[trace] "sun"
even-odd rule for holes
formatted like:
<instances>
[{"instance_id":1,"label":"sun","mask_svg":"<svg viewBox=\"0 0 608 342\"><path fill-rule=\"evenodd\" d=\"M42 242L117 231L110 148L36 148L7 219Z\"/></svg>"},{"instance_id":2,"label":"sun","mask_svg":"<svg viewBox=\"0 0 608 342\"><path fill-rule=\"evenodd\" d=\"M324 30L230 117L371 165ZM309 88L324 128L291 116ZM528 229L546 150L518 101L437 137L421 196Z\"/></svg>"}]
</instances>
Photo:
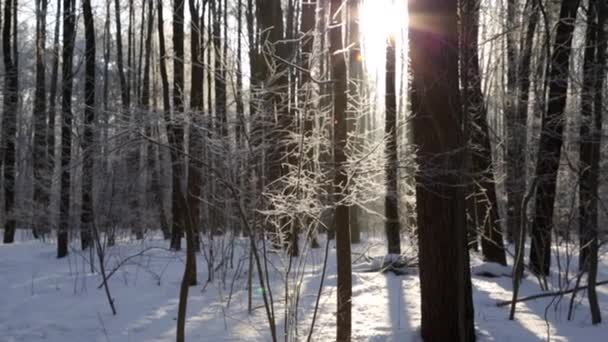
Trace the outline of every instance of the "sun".
<instances>
[{"instance_id":1,"label":"sun","mask_svg":"<svg viewBox=\"0 0 608 342\"><path fill-rule=\"evenodd\" d=\"M398 47L405 40L404 36L407 31L408 20L407 9L407 0L362 0L359 12L359 21L361 32L365 63L370 67L373 68L384 60L383 56L385 52L386 43L390 35L397 41Z\"/></svg>"}]
</instances>

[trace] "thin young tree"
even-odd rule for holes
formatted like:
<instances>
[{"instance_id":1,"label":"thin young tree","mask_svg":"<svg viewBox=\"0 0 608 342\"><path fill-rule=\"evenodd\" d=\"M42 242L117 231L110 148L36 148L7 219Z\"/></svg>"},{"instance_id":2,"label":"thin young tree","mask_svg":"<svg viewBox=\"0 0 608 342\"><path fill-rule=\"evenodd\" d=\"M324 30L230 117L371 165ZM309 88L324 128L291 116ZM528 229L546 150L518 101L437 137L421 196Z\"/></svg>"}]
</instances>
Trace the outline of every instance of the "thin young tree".
<instances>
[{"instance_id":1,"label":"thin young tree","mask_svg":"<svg viewBox=\"0 0 608 342\"><path fill-rule=\"evenodd\" d=\"M32 229L34 237L39 237L40 233L43 229L40 211L45 211L49 204L50 176L47 172L48 157L46 147L47 122L46 93L46 19L48 1L44 0L35 0L36 22L36 60L34 102L33 109L34 131L34 137L32 153L34 182L34 197L33 201L35 210Z\"/></svg>"},{"instance_id":2,"label":"thin young tree","mask_svg":"<svg viewBox=\"0 0 608 342\"><path fill-rule=\"evenodd\" d=\"M81 197L82 204L80 221L81 223L81 244L83 250L92 247L92 231L94 222L93 205L93 180L94 176L93 172L94 160L94 129L96 104L95 99L96 65L95 56L96 52L95 45L95 25L90 0L82 0L85 31L85 87L84 94L85 98L84 115L84 128L82 145L83 155L83 167Z\"/></svg>"},{"instance_id":3,"label":"thin young tree","mask_svg":"<svg viewBox=\"0 0 608 342\"><path fill-rule=\"evenodd\" d=\"M559 167L563 140L564 112L566 104L570 63L570 58L575 20L580 0L562 0L555 36L554 46L550 62L550 70L548 76L549 88L547 110L542 118L542 122L537 162L535 174L538 180L535 195L535 212L531 231L532 237L530 252L530 267L534 273L545 276L549 274L550 268L551 244L551 234L553 227L553 219L556 190L557 173Z\"/></svg>"},{"instance_id":4,"label":"thin young tree","mask_svg":"<svg viewBox=\"0 0 608 342\"><path fill-rule=\"evenodd\" d=\"M337 204L334 215L334 224L336 244L337 274L337 341L351 341L351 306L352 289L351 258L351 245L349 221L349 208L343 201L348 192L347 183L347 176L345 167L346 161L345 149L347 137L346 117L347 109L347 68L342 36L343 27L341 6L343 0L330 0L331 22L329 35L331 56L333 91L334 121L334 140L333 144L334 162L336 166L333 183L335 193L334 198Z\"/></svg>"},{"instance_id":5,"label":"thin young tree","mask_svg":"<svg viewBox=\"0 0 608 342\"><path fill-rule=\"evenodd\" d=\"M464 204L464 194L462 188L463 154L465 146L462 131L458 129L463 123L459 94L458 39L458 0L408 1L409 17L410 97L413 118L412 123L414 142L418 149L417 156L419 170L416 176L416 190L421 298L421 336L426 341L475 341L474 323Z\"/></svg>"}]
</instances>

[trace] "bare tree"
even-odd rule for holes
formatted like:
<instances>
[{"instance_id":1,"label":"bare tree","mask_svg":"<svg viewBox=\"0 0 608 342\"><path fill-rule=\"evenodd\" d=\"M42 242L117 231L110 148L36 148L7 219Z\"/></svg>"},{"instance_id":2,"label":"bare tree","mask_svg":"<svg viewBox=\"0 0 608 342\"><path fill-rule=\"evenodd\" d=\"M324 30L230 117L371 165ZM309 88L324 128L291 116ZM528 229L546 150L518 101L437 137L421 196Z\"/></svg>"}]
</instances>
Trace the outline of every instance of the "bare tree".
<instances>
[{"instance_id":1,"label":"bare tree","mask_svg":"<svg viewBox=\"0 0 608 342\"><path fill-rule=\"evenodd\" d=\"M550 72L548 76L549 88L547 111L542 118L542 125L536 169L536 176L538 180L535 199L535 213L531 230L532 240L530 251L530 267L537 275L548 275L550 268L551 242L557 173L560 161L562 142L562 135L564 123L564 111L567 97L568 79L568 73L570 66L570 55L574 26L580 0L562 0L561 7L555 37L554 47L550 62Z\"/></svg>"},{"instance_id":2,"label":"bare tree","mask_svg":"<svg viewBox=\"0 0 608 342\"><path fill-rule=\"evenodd\" d=\"M351 307L352 287L349 212L348 206L342 201L348 193L347 184L347 176L345 168L346 159L345 150L347 135L346 129L347 111L347 98L346 93L347 89L346 60L342 37L342 13L341 8L342 0L330 0L330 6L331 29L329 33L331 57L333 88L334 122L334 143L333 150L336 169L334 173L334 197L336 204L334 216L334 225L336 241L337 277L337 341L351 341Z\"/></svg>"},{"instance_id":3,"label":"bare tree","mask_svg":"<svg viewBox=\"0 0 608 342\"><path fill-rule=\"evenodd\" d=\"M411 78L410 95L413 118L412 124L414 141L418 149L417 156L419 171L416 176L416 190L422 323L421 330L422 338L427 341L475 341L471 286L464 206L464 194L461 188L462 180L462 158L465 146L462 131L455 128L462 127L463 117L460 106L458 72L458 39L457 0L409 1L409 46ZM442 19L430 20L436 16Z\"/></svg>"}]
</instances>

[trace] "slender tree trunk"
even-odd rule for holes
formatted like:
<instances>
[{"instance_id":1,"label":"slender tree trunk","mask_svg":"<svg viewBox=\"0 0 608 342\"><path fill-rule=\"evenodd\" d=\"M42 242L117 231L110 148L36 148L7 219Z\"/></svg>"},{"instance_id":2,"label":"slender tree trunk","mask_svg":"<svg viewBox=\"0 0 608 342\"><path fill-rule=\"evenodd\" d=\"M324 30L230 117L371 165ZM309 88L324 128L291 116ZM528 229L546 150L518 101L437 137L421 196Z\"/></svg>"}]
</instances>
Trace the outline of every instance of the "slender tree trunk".
<instances>
[{"instance_id":1,"label":"slender tree trunk","mask_svg":"<svg viewBox=\"0 0 608 342\"><path fill-rule=\"evenodd\" d=\"M47 130L46 121L47 120L46 105L46 26L47 1L39 0L35 0L36 18L36 69L33 114L34 126L33 159L34 191L34 209L32 227L34 237L39 237L41 230L46 227L42 226L43 222L41 212L46 210L49 204L50 178L47 170L46 139Z\"/></svg>"},{"instance_id":2,"label":"slender tree trunk","mask_svg":"<svg viewBox=\"0 0 608 342\"><path fill-rule=\"evenodd\" d=\"M85 87L84 130L82 146L83 154L82 195L81 224L81 242L83 250L92 247L92 231L94 222L93 207L93 192L94 138L94 131L93 127L95 120L95 80L96 76L95 49L95 29L90 0L84 0L82 1L85 30Z\"/></svg>"},{"instance_id":3,"label":"slender tree trunk","mask_svg":"<svg viewBox=\"0 0 608 342\"><path fill-rule=\"evenodd\" d=\"M168 127L169 135L169 144L171 147L171 157L173 174L172 177L173 188L172 199L172 212L173 220L172 229L171 248L175 250L180 250L185 221L185 200L182 187L182 179L184 175L184 159L182 154L184 142L184 129L183 125L184 105L183 94L185 90L184 85L184 69L183 65L184 51L184 34L183 30L184 14L184 0L175 0L173 6L173 47L174 51L173 66L173 94L174 116Z\"/></svg>"},{"instance_id":4,"label":"slender tree trunk","mask_svg":"<svg viewBox=\"0 0 608 342\"><path fill-rule=\"evenodd\" d=\"M334 216L334 222L336 242L337 274L337 341L351 341L351 309L352 285L349 216L348 206L342 203L348 193L346 172L345 168L346 158L345 151L347 136L346 127L347 111L347 73L346 59L342 37L342 21L341 0L331 0L330 4L331 12L331 29L329 33L330 39L333 87L334 121L334 143L333 150L336 169L334 173L334 197L337 204Z\"/></svg>"},{"instance_id":5,"label":"slender tree trunk","mask_svg":"<svg viewBox=\"0 0 608 342\"><path fill-rule=\"evenodd\" d=\"M50 179L54 178L56 157L55 148L55 138L56 106L59 71L59 46L61 17L61 6L58 2L55 20L55 25L52 51L51 74L49 89L49 103L48 118L46 142L48 159L47 170ZM52 224L56 220L49 220ZM49 205L51 201L49 195ZM54 214L52 217L55 218Z\"/></svg>"},{"instance_id":6,"label":"slender tree trunk","mask_svg":"<svg viewBox=\"0 0 608 342\"><path fill-rule=\"evenodd\" d=\"M361 113L360 106L361 100L360 96L363 85L362 79L363 77L363 67L361 55L359 19L360 0L352 0L348 2L348 24L349 28L347 33L349 42L348 73L348 83L349 103L348 105L349 117L347 121L348 131L354 133L358 128L358 123ZM361 240L361 228L359 222L360 211L357 205L353 205L349 207L349 215L351 235L351 243L359 243Z\"/></svg>"},{"instance_id":7,"label":"slender tree trunk","mask_svg":"<svg viewBox=\"0 0 608 342\"><path fill-rule=\"evenodd\" d=\"M419 170L416 176L416 187L422 322L421 334L424 341L475 341L474 326L463 189L461 189L465 141L461 130L463 119L459 96L458 67L458 34L457 0L409 1L409 46L411 78L410 98L413 117L412 125L414 141L418 149L417 156Z\"/></svg>"},{"instance_id":8,"label":"slender tree trunk","mask_svg":"<svg viewBox=\"0 0 608 342\"><path fill-rule=\"evenodd\" d=\"M70 222L70 184L72 137L72 122L73 60L74 40L76 32L76 20L75 1L71 0L63 0L63 37L62 60L62 99L61 103L62 111L61 142L61 168L60 201L60 215L58 237L58 244L57 257L60 258L67 256L69 238L68 233Z\"/></svg>"},{"instance_id":9,"label":"slender tree trunk","mask_svg":"<svg viewBox=\"0 0 608 342\"><path fill-rule=\"evenodd\" d=\"M548 76L549 88L549 97L546 114L542 117L542 125L536 170L538 181L535 200L535 213L531 232L532 240L530 251L530 266L533 272L539 275L548 275L550 270L551 241L557 174L559 166L562 146L562 137L564 122L564 110L566 104L572 40L579 0L563 0L561 6L556 32L550 72Z\"/></svg>"},{"instance_id":10,"label":"slender tree trunk","mask_svg":"<svg viewBox=\"0 0 608 342\"><path fill-rule=\"evenodd\" d=\"M120 0L115 0L115 13L116 33L117 65L120 84L122 105L123 107L128 109L130 102L129 92L125 75L123 63L123 59L122 32L120 16L122 12L120 5Z\"/></svg>"},{"instance_id":11,"label":"slender tree trunk","mask_svg":"<svg viewBox=\"0 0 608 342\"><path fill-rule=\"evenodd\" d=\"M148 206L156 209L159 215L160 227L166 240L170 237L170 230L168 220L164 208L164 203L162 190L160 185L161 177L159 170L156 164L157 157L156 146L152 143L147 143L147 166L149 174L149 195L151 200L148 202ZM154 27L154 4L150 3L148 9L148 20L145 50L141 96L141 101L142 111L148 115L153 115L150 111L150 74L151 64L152 42ZM146 135L151 138L154 135L156 120L149 119L146 124Z\"/></svg>"},{"instance_id":12,"label":"slender tree trunk","mask_svg":"<svg viewBox=\"0 0 608 342\"><path fill-rule=\"evenodd\" d=\"M13 243L16 226L16 220L14 210L15 205L16 165L16 146L15 142L17 131L18 89L18 69L12 51L13 45L17 44L16 40L11 38L16 37L16 33L11 34L12 18L17 16L16 7L17 0L7 0L4 10L4 25L2 33L2 46L4 57L5 74L4 78L5 82L3 105L4 109L3 118L3 132L2 136L4 179L5 223L3 241L5 243Z\"/></svg>"},{"instance_id":13,"label":"slender tree trunk","mask_svg":"<svg viewBox=\"0 0 608 342\"><path fill-rule=\"evenodd\" d=\"M386 146L386 168L385 166L386 180L385 213L386 218L385 227L387 237L389 254L401 254L400 241L400 233L401 227L399 219L398 167L397 138L396 91L395 77L396 63L396 53L394 36L390 36L386 48L386 65L385 122L385 133L387 141Z\"/></svg>"},{"instance_id":14,"label":"slender tree trunk","mask_svg":"<svg viewBox=\"0 0 608 342\"><path fill-rule=\"evenodd\" d=\"M516 226L512 236L517 244L520 240L519 233L521 230L520 225L523 220L527 220L526 213L522 211L522 205L527 186L526 181L527 168L526 163L527 130L528 104L531 79L531 65L534 41L534 35L539 18L539 0L529 0L525 9L525 13L529 13L525 35L521 37L521 50L519 62L517 82L518 86L517 113L512 122L507 122L507 130L512 130L507 134L514 138L508 143L507 154L507 158L511 164L506 166L512 169L511 173L516 172L513 170L521 170L519 177L512 178L512 184L507 186L509 193L507 194L508 202L507 206L514 205L507 214L512 216L508 219L516 222L507 223L507 229L514 229L511 225L515 224Z\"/></svg>"},{"instance_id":15,"label":"slender tree trunk","mask_svg":"<svg viewBox=\"0 0 608 342\"><path fill-rule=\"evenodd\" d=\"M496 196L494 170L487 117L487 108L483 96L481 85L482 80L480 71L477 39L479 28L479 0L468 0L463 3L462 36L462 50L461 73L464 74L462 83L464 94L463 98L468 132L471 146L469 150L470 156L472 180L471 188L473 192L471 199L473 207L473 213L474 229L482 231L481 245L484 258L488 261L506 265L506 258Z\"/></svg>"},{"instance_id":16,"label":"slender tree trunk","mask_svg":"<svg viewBox=\"0 0 608 342\"><path fill-rule=\"evenodd\" d=\"M162 0L157 0L158 22L159 58L159 63L162 88L163 110L163 121L169 126L171 122L170 112L171 114L171 105L169 84L166 66L166 53L164 33L163 7ZM167 239L173 237L173 227L170 229L166 226L163 231L164 237ZM157 190L154 191L158 199L162 204L162 193L160 188L160 184L157 184ZM161 167L164 165L161 162L162 151L159 151L159 163ZM160 174L158 171L156 178L159 183L160 180ZM168 129L168 134L171 135L171 133ZM172 205L172 214L173 212L173 203ZM164 211L160 214L163 215ZM156 171L159 168L155 168Z\"/></svg>"}]
</instances>

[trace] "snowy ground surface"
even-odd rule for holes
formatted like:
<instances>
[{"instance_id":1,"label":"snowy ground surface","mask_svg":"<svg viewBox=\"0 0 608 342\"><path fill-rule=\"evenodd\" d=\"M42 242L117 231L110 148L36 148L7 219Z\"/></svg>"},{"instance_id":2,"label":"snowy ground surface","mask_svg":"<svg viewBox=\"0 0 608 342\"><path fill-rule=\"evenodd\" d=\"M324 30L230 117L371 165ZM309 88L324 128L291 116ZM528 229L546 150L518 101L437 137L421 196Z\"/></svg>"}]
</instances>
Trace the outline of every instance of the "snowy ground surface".
<instances>
[{"instance_id":1,"label":"snowy ground surface","mask_svg":"<svg viewBox=\"0 0 608 342\"><path fill-rule=\"evenodd\" d=\"M0 342L56 341L93 341L108 342L131 341L174 341L179 285L183 270L184 254L167 251L163 240L123 241L108 251L107 269L112 270L118 263L124 263L108 282L119 313L113 317L102 289L98 289L101 276L90 271L88 255L73 249L68 259L55 259L55 245L51 242L32 241L22 237L18 243L0 246ZM507 277L489 278L475 275L473 279L476 327L479 341L550 341L608 341L608 323L593 328L584 292L577 297L575 315L572 321L566 320L570 294L561 298L544 298L519 304L515 321L508 321L508 307L496 308L496 301L511 299L511 279ZM382 261L384 247L381 241L369 239L364 243L354 246L353 263L353 336L355 341L417 341L420 322L419 283L415 268L409 274L400 276L366 271ZM198 271L199 285L191 288L188 306L187 341L269 341L270 336L258 281L254 277L253 314L247 312L247 262L241 247L234 252L233 269L226 263L217 265L215 282L207 283L206 257L198 255ZM301 276L301 293L298 309L298 340L305 340L308 333L323 264L324 248L307 251L306 255L292 261L293 276ZM331 243L327 273L312 341L335 341L335 302L336 280L335 252ZM278 332L282 341L284 325L284 279L281 272L289 265L279 254L270 254L269 266ZM481 263L477 255L472 255L473 273L511 273L509 269ZM529 276L522 282L521 297L540 292L535 277ZM598 288L603 319L608 321L608 286ZM608 280L608 259L605 252L601 262L599 280ZM551 281L551 286L556 289L559 285L556 275ZM246 247L246 241L242 240L236 244ZM565 251L560 262L564 268Z\"/></svg>"}]
</instances>

